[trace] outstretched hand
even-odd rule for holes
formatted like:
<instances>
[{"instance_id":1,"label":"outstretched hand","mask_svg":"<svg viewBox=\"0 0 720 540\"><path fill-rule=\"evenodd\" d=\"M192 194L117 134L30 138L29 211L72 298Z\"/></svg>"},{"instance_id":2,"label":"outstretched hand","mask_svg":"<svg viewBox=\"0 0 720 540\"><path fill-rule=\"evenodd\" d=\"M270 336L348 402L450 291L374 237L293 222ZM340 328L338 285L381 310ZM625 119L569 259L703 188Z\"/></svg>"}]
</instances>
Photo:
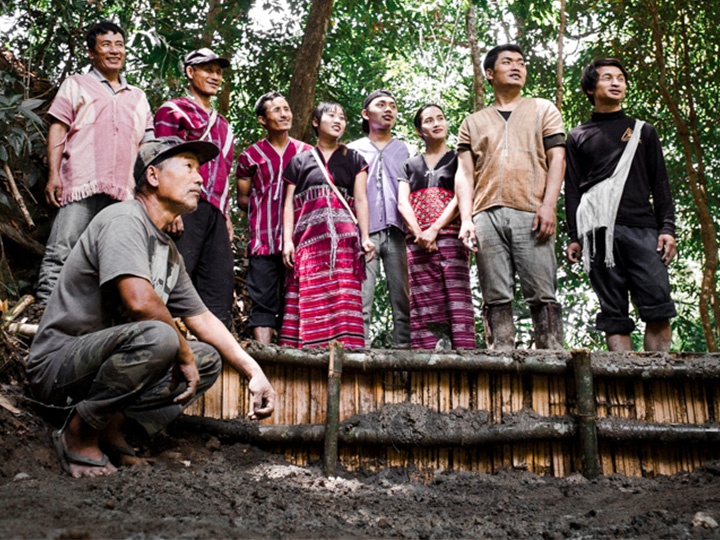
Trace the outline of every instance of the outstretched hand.
<instances>
[{"instance_id":1,"label":"outstretched hand","mask_svg":"<svg viewBox=\"0 0 720 540\"><path fill-rule=\"evenodd\" d=\"M276 395L274 390L264 374L252 376L248 384L248 387L251 393L251 408L247 415L249 419L256 420L262 419L267 417L274 411Z\"/></svg>"}]
</instances>

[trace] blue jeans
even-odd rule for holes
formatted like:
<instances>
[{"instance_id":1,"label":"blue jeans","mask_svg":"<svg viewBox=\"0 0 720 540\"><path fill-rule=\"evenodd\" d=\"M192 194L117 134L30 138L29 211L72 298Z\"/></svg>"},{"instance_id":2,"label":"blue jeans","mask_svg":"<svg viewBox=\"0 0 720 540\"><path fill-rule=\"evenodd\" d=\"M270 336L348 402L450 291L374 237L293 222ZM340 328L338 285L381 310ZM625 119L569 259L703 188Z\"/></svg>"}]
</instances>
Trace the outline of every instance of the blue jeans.
<instances>
[{"instance_id":1,"label":"blue jeans","mask_svg":"<svg viewBox=\"0 0 720 540\"><path fill-rule=\"evenodd\" d=\"M54 288L63 267L72 249L93 218L104 208L118 201L105 194L97 194L81 200L69 203L59 209L54 221L46 246L39 273L39 280L36 295L37 302L45 305Z\"/></svg>"},{"instance_id":2,"label":"blue jeans","mask_svg":"<svg viewBox=\"0 0 720 540\"><path fill-rule=\"evenodd\" d=\"M374 296L380 260L382 260L386 278L393 318L393 340L396 347L410 347L410 328L408 272L405 233L395 227L390 227L370 235L370 239L375 246L375 258L366 265L366 278L362 285L363 315L366 347L370 347L370 326Z\"/></svg>"},{"instance_id":3,"label":"blue jeans","mask_svg":"<svg viewBox=\"0 0 720 540\"><path fill-rule=\"evenodd\" d=\"M496 207L480 212L472 218L476 229L478 248L476 259L479 272L479 279L484 305L497 305L510 303L514 300L515 272L517 274L526 303L530 306L556 302L557 270L554 248L555 237L543 243L536 242L536 232L531 230L535 213L517 210L506 207Z\"/></svg>"}]
</instances>

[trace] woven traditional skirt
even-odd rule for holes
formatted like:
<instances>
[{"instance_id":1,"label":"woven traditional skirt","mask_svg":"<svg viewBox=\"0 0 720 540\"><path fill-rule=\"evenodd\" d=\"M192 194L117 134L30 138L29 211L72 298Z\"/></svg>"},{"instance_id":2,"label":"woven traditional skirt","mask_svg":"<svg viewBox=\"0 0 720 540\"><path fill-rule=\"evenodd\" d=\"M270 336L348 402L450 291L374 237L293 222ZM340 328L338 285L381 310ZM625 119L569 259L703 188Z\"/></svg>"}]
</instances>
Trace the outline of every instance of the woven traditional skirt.
<instances>
[{"instance_id":1,"label":"woven traditional skirt","mask_svg":"<svg viewBox=\"0 0 720 540\"><path fill-rule=\"evenodd\" d=\"M469 262L469 254L455 235L437 235L438 252L430 253L409 241L407 247L410 295L411 347L421 349L435 349L440 339L442 348L463 349L475 349L474 317L470 285Z\"/></svg>"},{"instance_id":2,"label":"woven traditional skirt","mask_svg":"<svg viewBox=\"0 0 720 540\"><path fill-rule=\"evenodd\" d=\"M294 271L289 272L285 299L286 303L280 339L280 344L296 347L315 347L326 346L335 340L343 343L346 348L364 348L364 333L362 312L361 281L358 270L358 238L350 238L340 240L335 255L334 268L331 268L329 252L323 251L296 258Z\"/></svg>"}]
</instances>

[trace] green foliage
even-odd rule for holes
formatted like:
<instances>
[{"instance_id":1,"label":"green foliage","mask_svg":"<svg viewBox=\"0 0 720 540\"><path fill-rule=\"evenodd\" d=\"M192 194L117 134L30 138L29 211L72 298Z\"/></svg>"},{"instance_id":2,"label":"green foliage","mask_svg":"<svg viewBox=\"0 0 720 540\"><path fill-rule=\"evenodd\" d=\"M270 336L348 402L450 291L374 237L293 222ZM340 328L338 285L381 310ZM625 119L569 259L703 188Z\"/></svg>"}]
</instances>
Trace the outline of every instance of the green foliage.
<instances>
[{"instance_id":1,"label":"green foliage","mask_svg":"<svg viewBox=\"0 0 720 540\"><path fill-rule=\"evenodd\" d=\"M258 96L270 90L288 91L293 65L311 0L266 0L255 4L266 11L261 20L251 18L251 0L169 0L165 2L129 0L84 1L8 0L0 9L0 16L12 16L13 23L0 43L23 68L0 71L0 160L25 173L23 180L31 186L44 176L43 164L46 125L41 120L52 96L47 90L38 91L23 73L58 84L68 75L84 70L88 65L83 36L88 25L106 17L128 29L127 79L145 90L154 110L167 99L183 93L185 84L181 61L188 51L207 44L232 58L232 67L225 75L224 102L237 139L237 151L265 136L251 109ZM368 0L335 0L314 100L330 99L344 104L349 120L346 141L361 137L360 113L364 97L375 88L388 87L396 93L400 111L395 135L418 145L411 121L416 109L425 102L438 101L444 106L452 135L472 109L472 68L464 19L469 0ZM598 56L621 56L632 76L627 101L628 113L653 123L661 136L676 203L679 245L678 259L671 267L671 278L679 314L674 321L675 348L702 350L706 347L698 318L699 275L703 264L703 247L697 211L688 183L686 162L680 137L659 91L660 78L651 31L650 0L642 2L623 0L581 0L566 3L567 25L565 36L562 113L568 130L586 120L592 108L579 88L580 74L589 61ZM697 117L699 146L691 148L693 167L702 163L708 182L704 187L716 229L720 226L720 194L717 179L720 166L720 126L717 121L720 98L720 2L661 1L657 17L662 27L668 86L686 118ZM472 0L476 10L479 48L484 52L498 43L517 42L525 51L529 76L524 95L555 100L557 71L558 3L551 0ZM559 295L565 311L566 345L604 348L604 338L593 329L597 305L586 275L565 262L564 250L568 242L562 199L558 208L558 236L556 246L559 270ZM374 311L374 341L386 345L393 326L382 278ZM526 345L532 341L529 313L518 295L514 307L518 320L518 340ZM479 330L481 300L476 286L473 293ZM486 104L492 101L492 89L486 84ZM6 196L0 192L0 205L9 204ZM633 335L636 342L641 340L641 328ZM485 345L481 330L477 342Z\"/></svg>"}]
</instances>

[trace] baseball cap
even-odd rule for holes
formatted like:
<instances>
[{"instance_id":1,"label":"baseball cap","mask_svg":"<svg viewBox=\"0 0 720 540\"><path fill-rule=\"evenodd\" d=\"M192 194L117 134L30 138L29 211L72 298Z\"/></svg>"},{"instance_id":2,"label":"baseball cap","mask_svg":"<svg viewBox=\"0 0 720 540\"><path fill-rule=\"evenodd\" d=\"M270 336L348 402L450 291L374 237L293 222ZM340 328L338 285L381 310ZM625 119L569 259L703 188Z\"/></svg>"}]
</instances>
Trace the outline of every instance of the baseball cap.
<instances>
[{"instance_id":1,"label":"baseball cap","mask_svg":"<svg viewBox=\"0 0 720 540\"><path fill-rule=\"evenodd\" d=\"M366 110L371 103L371 102L380 97L386 96L391 98L395 101L397 100L391 91L386 89L379 89L370 93L366 98L363 103L363 110ZM363 118L362 123L362 129L364 133L369 133L369 124L367 120Z\"/></svg>"},{"instance_id":2,"label":"baseball cap","mask_svg":"<svg viewBox=\"0 0 720 540\"><path fill-rule=\"evenodd\" d=\"M136 182L140 182L148 167L162 162L171 157L184 152L190 152L196 155L200 165L201 165L213 159L219 154L219 147L213 143L206 141L185 141L179 137L175 136L167 136L154 139L147 141L139 150L133 170L133 174Z\"/></svg>"},{"instance_id":3,"label":"baseball cap","mask_svg":"<svg viewBox=\"0 0 720 540\"><path fill-rule=\"evenodd\" d=\"M202 49L195 50L191 52L185 57L184 66L202 64L212 62L218 62L222 68L228 68L230 64L229 60L221 57L208 48L200 48Z\"/></svg>"}]
</instances>

